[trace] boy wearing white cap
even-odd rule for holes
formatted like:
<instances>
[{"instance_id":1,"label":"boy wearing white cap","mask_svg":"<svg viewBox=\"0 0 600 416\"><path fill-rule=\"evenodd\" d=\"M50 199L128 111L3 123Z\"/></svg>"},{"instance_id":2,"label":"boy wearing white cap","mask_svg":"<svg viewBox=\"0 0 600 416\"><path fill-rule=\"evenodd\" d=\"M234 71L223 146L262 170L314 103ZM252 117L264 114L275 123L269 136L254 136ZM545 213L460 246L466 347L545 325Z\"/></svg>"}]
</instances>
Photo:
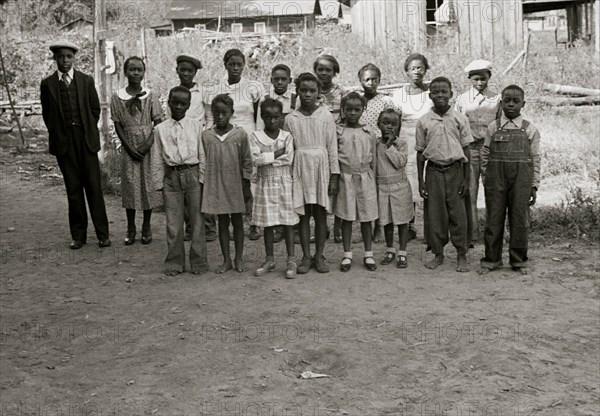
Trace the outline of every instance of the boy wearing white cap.
<instances>
[{"instance_id":1,"label":"boy wearing white cap","mask_svg":"<svg viewBox=\"0 0 600 416\"><path fill-rule=\"evenodd\" d=\"M465 72L472 84L472 88L458 96L455 106L455 110L466 115L468 119L474 141L470 146L471 160L470 158L471 177L469 195L465 200L469 205L467 209L472 225L471 240L476 241L480 238L477 210L477 203L480 177L483 143L489 124L499 117L501 110L501 95L490 90L488 84L492 74L492 63L488 61L479 59L472 62L465 68Z\"/></svg>"},{"instance_id":2,"label":"boy wearing white cap","mask_svg":"<svg viewBox=\"0 0 600 416\"><path fill-rule=\"evenodd\" d=\"M49 133L49 153L55 156L63 176L67 194L69 223L72 240L70 249L80 249L86 243L88 220L86 206L86 199L100 247L109 247L111 243L109 237L109 228L102 188L100 168L97 152L101 149L98 126L101 109L93 78L74 69L75 55L79 48L71 42L63 41L49 45L58 69L53 74L42 80L40 90L43 119Z\"/></svg>"}]
</instances>

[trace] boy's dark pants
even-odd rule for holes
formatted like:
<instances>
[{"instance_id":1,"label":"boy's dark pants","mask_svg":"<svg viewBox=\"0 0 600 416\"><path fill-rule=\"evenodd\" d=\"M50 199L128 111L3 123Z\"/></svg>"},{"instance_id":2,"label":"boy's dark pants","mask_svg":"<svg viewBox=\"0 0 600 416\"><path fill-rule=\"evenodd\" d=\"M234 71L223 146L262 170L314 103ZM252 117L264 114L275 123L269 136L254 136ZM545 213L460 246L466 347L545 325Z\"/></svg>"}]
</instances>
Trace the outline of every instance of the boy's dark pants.
<instances>
[{"instance_id":1,"label":"boy's dark pants","mask_svg":"<svg viewBox=\"0 0 600 416\"><path fill-rule=\"evenodd\" d=\"M529 140L524 128L520 130L501 130L495 134L490 147L490 157L487 168L484 186L487 211L487 221L484 235L485 251L485 256L481 261L481 266L493 270L502 264L502 250L505 219L507 210L508 214L510 235L509 252L509 261L511 266L520 268L527 267L528 259L527 255L529 223L529 202L533 179L533 166L530 156Z\"/></svg>"},{"instance_id":2,"label":"boy's dark pants","mask_svg":"<svg viewBox=\"0 0 600 416\"><path fill-rule=\"evenodd\" d=\"M176 271L183 272L185 268L184 226L184 202L189 211L192 236L189 258L191 270L204 272L208 270L207 252L204 219L200 212L202 191L197 168L192 168L179 170L169 166L165 173L163 190L166 218L168 253L164 263L166 271Z\"/></svg>"},{"instance_id":3,"label":"boy's dark pants","mask_svg":"<svg viewBox=\"0 0 600 416\"><path fill-rule=\"evenodd\" d=\"M88 221L85 199L87 199L91 218L95 228L97 238L102 241L109 238L109 227L101 183L101 172L97 153L89 151L86 144L83 129L78 126L70 126L69 131L70 141L68 151L63 155L56 158L64 179L68 201L68 214L71 237L75 240L86 242Z\"/></svg>"},{"instance_id":4,"label":"boy's dark pants","mask_svg":"<svg viewBox=\"0 0 600 416\"><path fill-rule=\"evenodd\" d=\"M463 180L463 162L456 162L446 167L441 167L427 161L426 176L426 185L428 194L426 214L427 215L428 241L434 255L443 254L444 247L448 243L450 234L450 238L459 255L467 253L468 246L467 237L467 214L464 198L459 195L459 188Z\"/></svg>"}]
</instances>

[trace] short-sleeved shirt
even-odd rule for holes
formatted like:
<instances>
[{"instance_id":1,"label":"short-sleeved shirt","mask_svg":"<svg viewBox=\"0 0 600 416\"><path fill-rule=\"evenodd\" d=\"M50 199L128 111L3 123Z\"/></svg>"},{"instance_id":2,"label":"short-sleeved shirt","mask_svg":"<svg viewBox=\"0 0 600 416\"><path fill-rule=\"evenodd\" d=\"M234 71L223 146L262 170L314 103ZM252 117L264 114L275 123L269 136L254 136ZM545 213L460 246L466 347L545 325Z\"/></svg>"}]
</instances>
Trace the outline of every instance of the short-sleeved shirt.
<instances>
[{"instance_id":1,"label":"short-sleeved shirt","mask_svg":"<svg viewBox=\"0 0 600 416\"><path fill-rule=\"evenodd\" d=\"M443 165L448 165L458 161L467 162L468 160L462 149L474 141L470 129L468 120L464 115L450 108L445 114L441 116L433 111L433 109L428 112L418 120L416 128L416 143L415 150L422 153L426 159L436 164Z\"/></svg>"},{"instance_id":2,"label":"short-sleeved shirt","mask_svg":"<svg viewBox=\"0 0 600 416\"><path fill-rule=\"evenodd\" d=\"M526 129L526 133L530 142L530 149L533 166L533 186L538 187L540 182L541 168L540 145L541 136L536 127L530 122ZM489 149L492 138L497 129L497 124L494 120L488 127L484 140L484 144L482 152L482 174L485 175L490 154L490 150ZM500 127L506 130L521 129L524 121L522 115L514 119L508 119L503 113L500 119Z\"/></svg>"},{"instance_id":3,"label":"short-sleeved shirt","mask_svg":"<svg viewBox=\"0 0 600 416\"><path fill-rule=\"evenodd\" d=\"M256 130L256 125L254 119L254 104L258 102L264 95L264 88L260 82L243 78L238 83L230 85L226 77L219 84L205 87L204 102L206 106L206 129L213 128L213 121L212 112L208 110L214 97L220 94L228 94L234 102L234 113L230 121L231 124L243 128L246 132L249 135Z\"/></svg>"},{"instance_id":4,"label":"short-sleeved shirt","mask_svg":"<svg viewBox=\"0 0 600 416\"><path fill-rule=\"evenodd\" d=\"M487 87L482 93L473 87L459 96L455 105L455 110L466 115L469 122L474 140L481 140L485 138L487 129L490 123L495 120L499 112L501 101L501 95L493 93Z\"/></svg>"}]
</instances>

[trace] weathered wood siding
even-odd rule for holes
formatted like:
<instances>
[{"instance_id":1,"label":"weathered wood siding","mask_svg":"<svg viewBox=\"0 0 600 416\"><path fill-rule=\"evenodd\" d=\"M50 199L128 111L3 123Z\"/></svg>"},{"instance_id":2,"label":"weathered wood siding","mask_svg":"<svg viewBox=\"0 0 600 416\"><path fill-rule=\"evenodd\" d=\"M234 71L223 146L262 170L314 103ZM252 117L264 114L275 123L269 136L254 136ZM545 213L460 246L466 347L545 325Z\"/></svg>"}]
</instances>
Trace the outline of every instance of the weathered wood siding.
<instances>
[{"instance_id":1,"label":"weathered wood siding","mask_svg":"<svg viewBox=\"0 0 600 416\"><path fill-rule=\"evenodd\" d=\"M351 4L352 22L352 30L362 38L366 43L383 47L387 50L405 44L416 51L425 47L426 43L425 32L425 9L426 0L352 0Z\"/></svg>"}]
</instances>

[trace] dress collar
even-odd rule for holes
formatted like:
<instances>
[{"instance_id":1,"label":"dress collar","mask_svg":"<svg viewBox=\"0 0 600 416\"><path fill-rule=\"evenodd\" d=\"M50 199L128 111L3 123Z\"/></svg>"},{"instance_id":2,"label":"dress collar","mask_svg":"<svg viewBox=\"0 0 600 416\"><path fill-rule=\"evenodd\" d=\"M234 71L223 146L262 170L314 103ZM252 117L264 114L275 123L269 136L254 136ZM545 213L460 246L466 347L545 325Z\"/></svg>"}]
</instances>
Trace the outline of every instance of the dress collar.
<instances>
[{"instance_id":1,"label":"dress collar","mask_svg":"<svg viewBox=\"0 0 600 416\"><path fill-rule=\"evenodd\" d=\"M117 91L117 95L119 99L125 100L129 100L134 98L135 97L126 92L126 87L123 87ZM144 88L142 87L140 94L143 93L145 95L137 97L141 100L146 99L149 95L150 89Z\"/></svg>"},{"instance_id":2,"label":"dress collar","mask_svg":"<svg viewBox=\"0 0 600 416\"><path fill-rule=\"evenodd\" d=\"M279 140L283 138L284 132L284 131L280 129L277 139L273 139L266 134L263 130L257 131L255 133L257 138L259 142L266 146L271 146L274 142Z\"/></svg>"}]
</instances>

